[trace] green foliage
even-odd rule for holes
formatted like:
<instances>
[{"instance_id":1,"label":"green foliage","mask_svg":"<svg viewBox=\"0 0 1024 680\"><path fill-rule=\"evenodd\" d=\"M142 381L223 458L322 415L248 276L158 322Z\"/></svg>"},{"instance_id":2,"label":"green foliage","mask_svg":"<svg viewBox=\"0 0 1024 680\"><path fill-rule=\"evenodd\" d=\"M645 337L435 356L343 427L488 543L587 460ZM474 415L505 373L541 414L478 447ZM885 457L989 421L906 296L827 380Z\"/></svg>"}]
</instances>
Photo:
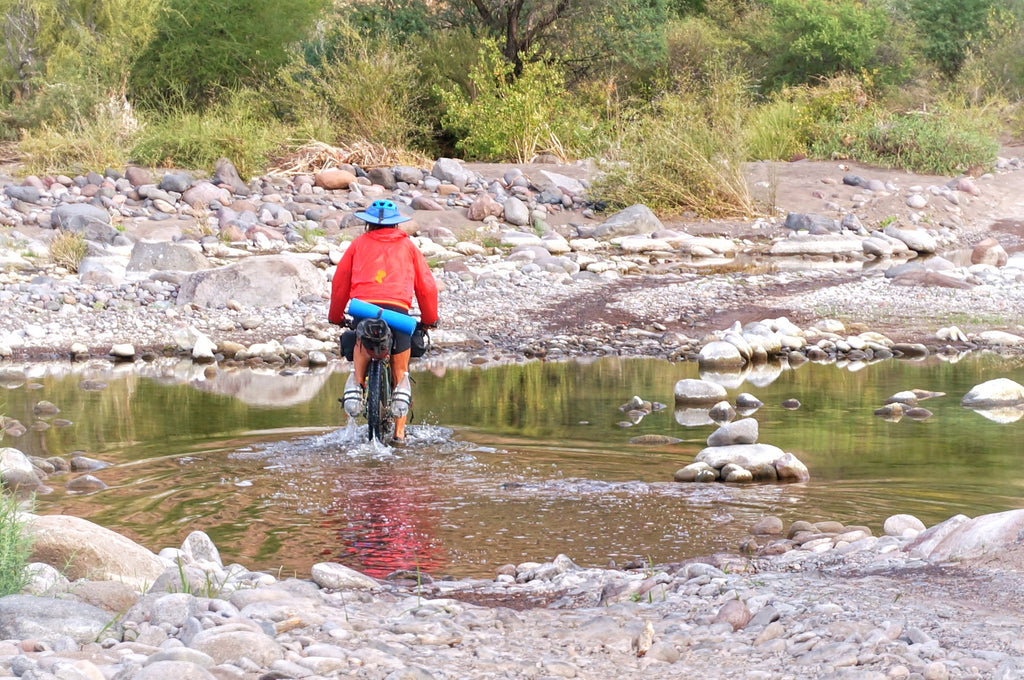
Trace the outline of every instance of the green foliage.
<instances>
[{"instance_id":1,"label":"green foliage","mask_svg":"<svg viewBox=\"0 0 1024 680\"><path fill-rule=\"evenodd\" d=\"M169 92L175 100L173 104L192 106L214 102L227 90L260 85L290 59L289 46L306 37L329 0L282 0L278 2L263 2L259 0L224 0L217 2L202 0L172 0L156 25L155 35L133 64L129 83L133 95L150 104L165 103Z\"/></svg>"},{"instance_id":2,"label":"green foliage","mask_svg":"<svg viewBox=\"0 0 1024 680\"><path fill-rule=\"evenodd\" d=\"M805 153L806 147L801 128L801 109L791 101L781 98L777 98L753 109L746 125L746 140L749 160L787 160L798 154Z\"/></svg>"},{"instance_id":3,"label":"green foliage","mask_svg":"<svg viewBox=\"0 0 1024 680\"><path fill-rule=\"evenodd\" d=\"M907 12L917 29L921 42L921 49L925 57L938 66L941 72L949 78L957 74L964 63L971 49L986 38L989 27L989 13L995 6L994 0L907 0Z\"/></svg>"},{"instance_id":4,"label":"green foliage","mask_svg":"<svg viewBox=\"0 0 1024 680\"><path fill-rule=\"evenodd\" d=\"M413 149L425 146L429 137L429 130L420 105L423 92L415 57L408 48L397 42L384 39L367 38L346 22L337 22L304 46L303 54L280 71L266 97L278 116L292 122L304 136L344 145L365 139L392 149Z\"/></svg>"},{"instance_id":5,"label":"green foliage","mask_svg":"<svg viewBox=\"0 0 1024 680\"><path fill-rule=\"evenodd\" d=\"M0 17L7 48L0 56L0 98L10 104L8 125L20 128L75 125L81 119L91 117L98 106L122 103L130 63L123 57L141 49L150 38L152 24L159 4L157 0L0 0Z\"/></svg>"},{"instance_id":6,"label":"green foliage","mask_svg":"<svg viewBox=\"0 0 1024 680\"><path fill-rule=\"evenodd\" d=\"M819 77L873 70L881 64L878 53L886 38L886 30L890 25L889 16L880 5L852 0L766 0L767 16L756 14L745 17L740 32L764 62L762 74L766 88L770 90L786 85L808 83Z\"/></svg>"},{"instance_id":7,"label":"green foliage","mask_svg":"<svg viewBox=\"0 0 1024 680\"><path fill-rule=\"evenodd\" d=\"M888 167L898 167L922 173L949 174L977 166L988 166L994 161L999 144L992 133L996 126L996 110L968 106L962 101L935 102L929 111L889 111L870 99L860 80L837 78L813 88L791 88L784 93L800 112L798 124L809 155L818 158L847 158Z\"/></svg>"},{"instance_id":8,"label":"green foliage","mask_svg":"<svg viewBox=\"0 0 1024 680\"><path fill-rule=\"evenodd\" d=\"M521 72L526 61L550 54L555 55L576 74L606 73L608 69L623 64L641 64L659 58L663 49L661 32L670 11L670 0L489 0L485 2L461 3L439 3L439 17L446 25L470 27L475 33L495 40L504 58L513 65L515 76Z\"/></svg>"},{"instance_id":9,"label":"green foliage","mask_svg":"<svg viewBox=\"0 0 1024 680\"><path fill-rule=\"evenodd\" d=\"M1003 97L1011 101L1024 100L1024 2L1017 0L1015 11L1008 8L994 8L990 11L985 40L979 40L975 48L968 53L952 84L953 89L972 95L973 100L989 97Z\"/></svg>"},{"instance_id":10,"label":"green foliage","mask_svg":"<svg viewBox=\"0 0 1024 680\"><path fill-rule=\"evenodd\" d=\"M18 147L26 171L37 174L56 173L78 174L90 170L123 166L128 158L128 151L137 127L137 121L129 109L125 109L115 103L99 103L92 108L92 115L78 114L60 124L46 122L24 129Z\"/></svg>"},{"instance_id":11,"label":"green foliage","mask_svg":"<svg viewBox=\"0 0 1024 680\"><path fill-rule=\"evenodd\" d=\"M433 33L438 27L441 17L436 8L419 0L354 0L350 5L344 8L344 13L348 16L347 21L361 33L377 36L391 36L402 39Z\"/></svg>"},{"instance_id":12,"label":"green foliage","mask_svg":"<svg viewBox=\"0 0 1024 680\"><path fill-rule=\"evenodd\" d=\"M447 109L441 123L459 139L456 145L469 158L494 161L511 160L525 162L541 152L550 152L564 158L569 157L585 143L584 138L594 123L565 90L563 76L554 66L538 61L527 61L518 79L514 74L514 66L503 59L494 40L485 40L478 59L470 74L473 90L469 96L454 87L440 92Z\"/></svg>"},{"instance_id":13,"label":"green foliage","mask_svg":"<svg viewBox=\"0 0 1024 680\"><path fill-rule=\"evenodd\" d=\"M990 127L984 122L970 117L954 116L944 113L911 112L907 113L891 113L881 116L872 125L865 125L855 133L850 147L852 156L863 162L885 166L905 168L917 172L936 174L954 174L976 166L991 167L998 150L998 141L992 136Z\"/></svg>"},{"instance_id":14,"label":"green foliage","mask_svg":"<svg viewBox=\"0 0 1024 680\"><path fill-rule=\"evenodd\" d=\"M182 167L212 171L217 159L225 157L231 160L242 177L252 176L266 167L268 159L281 149L288 140L288 128L277 122L262 109L253 93L241 91L227 100L201 112L183 106L166 112L150 112L151 119L146 122L132 150L132 158L142 165Z\"/></svg>"},{"instance_id":15,"label":"green foliage","mask_svg":"<svg viewBox=\"0 0 1024 680\"><path fill-rule=\"evenodd\" d=\"M25 522L19 514L19 504L15 496L0 493L0 597L21 592L29 583L30 578L26 568L31 552L31 539L26 531Z\"/></svg>"},{"instance_id":16,"label":"green foliage","mask_svg":"<svg viewBox=\"0 0 1024 680\"><path fill-rule=\"evenodd\" d=\"M640 202L658 212L669 213L694 212L702 216L747 216L756 212L742 172L742 162L747 154L743 146L743 120L748 106L749 96L746 79L737 75L724 73L714 76L713 84L666 94L628 125L605 173L594 187L595 197L614 207L621 207Z\"/></svg>"}]
</instances>

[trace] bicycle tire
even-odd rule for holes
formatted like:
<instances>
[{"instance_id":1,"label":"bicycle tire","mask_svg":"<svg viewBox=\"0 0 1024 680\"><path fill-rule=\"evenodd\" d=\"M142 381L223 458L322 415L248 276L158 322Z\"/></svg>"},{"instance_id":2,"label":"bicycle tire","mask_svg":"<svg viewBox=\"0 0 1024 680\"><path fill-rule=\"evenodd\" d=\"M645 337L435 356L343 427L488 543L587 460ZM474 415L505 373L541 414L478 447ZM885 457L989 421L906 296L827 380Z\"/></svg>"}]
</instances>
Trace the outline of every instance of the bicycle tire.
<instances>
[{"instance_id":1,"label":"bicycle tire","mask_svg":"<svg viewBox=\"0 0 1024 680\"><path fill-rule=\"evenodd\" d=\"M389 407L390 393L390 384L389 367L382 361L371 361L368 368L366 383L366 414L368 434L368 440L372 442L375 438L379 443L386 443L386 438L390 436L391 419Z\"/></svg>"}]
</instances>

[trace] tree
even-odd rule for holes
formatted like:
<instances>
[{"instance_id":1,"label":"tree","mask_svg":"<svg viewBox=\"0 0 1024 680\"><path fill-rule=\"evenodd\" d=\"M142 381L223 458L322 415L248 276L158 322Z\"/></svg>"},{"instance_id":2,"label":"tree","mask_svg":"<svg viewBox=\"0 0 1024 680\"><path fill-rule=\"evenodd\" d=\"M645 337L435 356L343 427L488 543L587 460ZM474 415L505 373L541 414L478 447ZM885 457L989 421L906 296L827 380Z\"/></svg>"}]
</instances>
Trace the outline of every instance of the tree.
<instances>
[{"instance_id":1,"label":"tree","mask_svg":"<svg viewBox=\"0 0 1024 680\"><path fill-rule=\"evenodd\" d=\"M190 106L200 106L216 100L222 89L260 84L290 58L289 47L306 36L331 0L278 0L274 2L259 0L171 0L157 25L155 37L134 62L130 86L134 96L152 103L170 100Z\"/></svg>"},{"instance_id":2,"label":"tree","mask_svg":"<svg viewBox=\"0 0 1024 680\"><path fill-rule=\"evenodd\" d=\"M979 44L987 37L989 29L988 16L995 6L993 0L908 0L906 10L916 27L922 43L922 50L926 58L933 62L943 74L949 77L955 76L961 69L971 49Z\"/></svg>"},{"instance_id":3,"label":"tree","mask_svg":"<svg viewBox=\"0 0 1024 680\"><path fill-rule=\"evenodd\" d=\"M524 54L542 54L557 55L564 61L584 67L612 58L627 61L643 61L663 49L662 31L669 9L668 0L448 0L449 9L464 22L476 21L495 38L499 39L503 56L514 66L514 75L522 74Z\"/></svg>"}]
</instances>

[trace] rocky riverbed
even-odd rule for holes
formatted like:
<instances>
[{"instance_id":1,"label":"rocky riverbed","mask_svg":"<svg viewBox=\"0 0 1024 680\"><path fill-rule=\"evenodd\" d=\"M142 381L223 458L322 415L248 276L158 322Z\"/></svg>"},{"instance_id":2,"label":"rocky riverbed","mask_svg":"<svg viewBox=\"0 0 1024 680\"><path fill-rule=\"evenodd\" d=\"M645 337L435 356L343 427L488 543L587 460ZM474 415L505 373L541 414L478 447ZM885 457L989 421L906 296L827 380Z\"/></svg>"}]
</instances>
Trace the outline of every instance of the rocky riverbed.
<instances>
[{"instance_id":1,"label":"rocky riverbed","mask_svg":"<svg viewBox=\"0 0 1024 680\"><path fill-rule=\"evenodd\" d=\"M281 366L336 361L335 329L325 323L327 283L347 240L361 229L351 214L374 197L394 197L414 218L410 227L441 283L442 327L434 333L435 356L473 363L610 354L654 356L736 367L774 358L861 361L972 351L1021 351L1024 258L1017 218L1021 162L1008 156L992 174L976 178L923 178L840 164L788 164L763 181L761 164L751 168L752 184L776 195L767 216L745 222L661 221L641 205L610 215L595 213L585 197L590 170L579 165L480 168L442 159L431 168L347 168L242 181L227 162L210 178L135 168L76 176L4 179L0 215L0 351L6 362L95 359L130 362L170 353L228 369L238 363ZM1019 511L982 518L955 518L928 530L906 516L887 523L885 536L833 524L753 527L746 551L678 564L582 570L567 555L549 564L508 565L487 580L433 581L421 574L398 574L380 583L335 565L319 565L308 578L287 578L220 564L215 547L199 534L158 555L72 517L33 520L38 538L50 522L53 547L29 594L0 601L0 673L23 678L552 677L945 678L1013 678L1021 675ZM51 246L60 232L83 233L89 254L76 267L55 263ZM93 560L79 572L69 570L69 558Z\"/></svg>"}]
</instances>

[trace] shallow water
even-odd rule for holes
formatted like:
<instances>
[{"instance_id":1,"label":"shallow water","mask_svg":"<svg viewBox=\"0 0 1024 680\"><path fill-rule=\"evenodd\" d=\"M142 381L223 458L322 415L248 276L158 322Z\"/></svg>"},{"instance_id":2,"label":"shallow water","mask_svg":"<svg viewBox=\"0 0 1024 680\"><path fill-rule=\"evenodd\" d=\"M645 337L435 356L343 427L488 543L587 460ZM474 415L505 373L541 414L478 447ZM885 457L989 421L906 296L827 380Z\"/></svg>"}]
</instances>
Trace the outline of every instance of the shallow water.
<instances>
[{"instance_id":1,"label":"shallow water","mask_svg":"<svg viewBox=\"0 0 1024 680\"><path fill-rule=\"evenodd\" d=\"M63 489L71 474L49 478L53 492L37 497L38 512L76 514L128 535L153 550L179 545L191 530L203 529L216 541L225 562L238 561L249 568L303 574L316 562L335 560L379 577L401 568L451 576L491 576L499 564L549 560L561 552L587 567L634 561L662 563L723 550L735 551L753 520L772 513L787 521L833 519L879 529L887 515L909 511L931 525L959 512L970 516L1023 506L1022 421L1000 423L958 404L973 385L1001 376L1024 382L1022 365L987 354L960 360L888 361L867 365L805 364L797 368L768 367L740 375L701 375L697 365L642 359L514 364L489 368L445 369L440 363L414 373L414 417L407 446L394 449L365 443L365 427L343 425L338 401L346 375L345 368L287 375L247 370L206 372L188 362L128 368L29 366L27 380L5 380L0 411L30 426L28 433L2 441L31 455L68 457L77 451L112 464L92 473L109 487L91 494L71 494ZM728 387L730 399L749 391L766 404L756 412L761 441L795 453L810 469L812 480L804 484L692 485L671 482L674 471L691 461L715 427L703 413L673 409L673 387L679 378L711 378ZM913 387L947 393L920 403L935 414L926 420L890 422L872 414L893 393ZM634 395L668 405L633 425L619 407ZM630 439L645 433L680 438L680 443L653 446L631 445ZM44 399L62 409L55 420L34 418L31 408ZM796 411L780 407L787 397L802 402Z\"/></svg>"}]
</instances>

